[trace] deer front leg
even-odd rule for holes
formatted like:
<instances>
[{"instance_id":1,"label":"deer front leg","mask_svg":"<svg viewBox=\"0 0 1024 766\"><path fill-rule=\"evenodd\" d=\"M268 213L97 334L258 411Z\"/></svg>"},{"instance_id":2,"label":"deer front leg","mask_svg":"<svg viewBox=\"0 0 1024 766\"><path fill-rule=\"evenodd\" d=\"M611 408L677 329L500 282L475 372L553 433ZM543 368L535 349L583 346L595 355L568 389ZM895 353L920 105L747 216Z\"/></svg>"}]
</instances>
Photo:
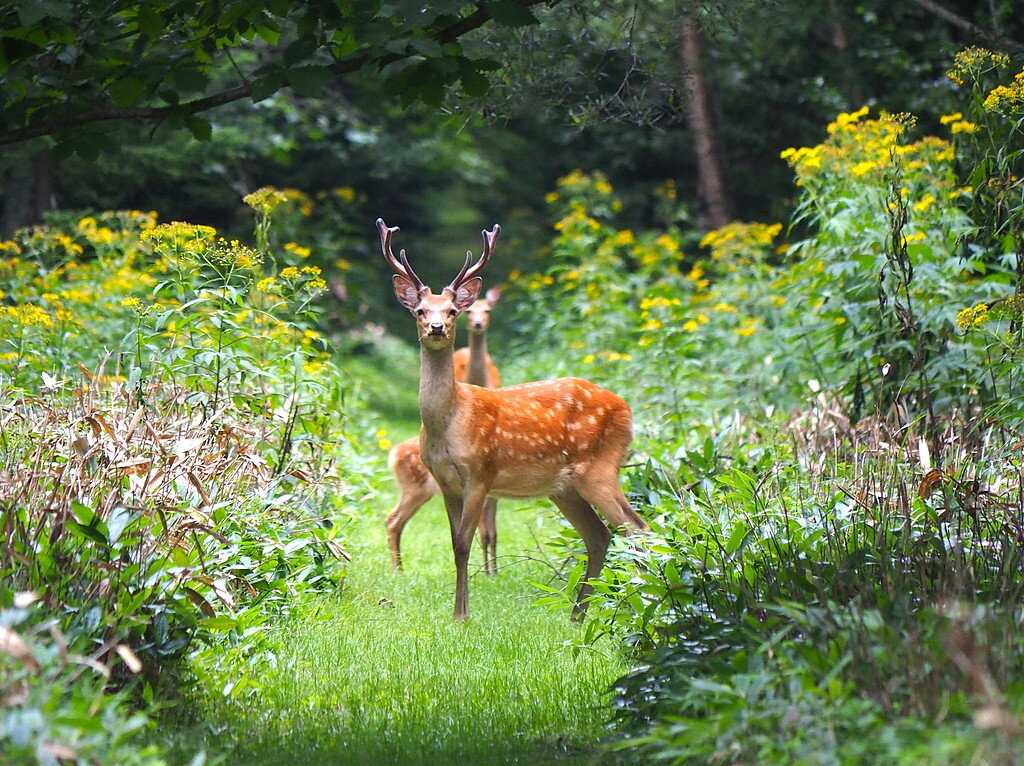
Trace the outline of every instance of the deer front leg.
<instances>
[{"instance_id":1,"label":"deer front leg","mask_svg":"<svg viewBox=\"0 0 1024 766\"><path fill-rule=\"evenodd\" d=\"M455 620L464 620L469 618L468 594L468 561L473 539L479 524L487 491L485 487L470 488L466 487L461 498L445 493L444 497L449 519L456 570L456 582L454 616Z\"/></svg>"},{"instance_id":2,"label":"deer front leg","mask_svg":"<svg viewBox=\"0 0 1024 766\"><path fill-rule=\"evenodd\" d=\"M497 570L496 559L496 546L497 540L496 519L497 499L488 497L484 505L479 529L484 562L484 572L490 574L495 574Z\"/></svg>"}]
</instances>

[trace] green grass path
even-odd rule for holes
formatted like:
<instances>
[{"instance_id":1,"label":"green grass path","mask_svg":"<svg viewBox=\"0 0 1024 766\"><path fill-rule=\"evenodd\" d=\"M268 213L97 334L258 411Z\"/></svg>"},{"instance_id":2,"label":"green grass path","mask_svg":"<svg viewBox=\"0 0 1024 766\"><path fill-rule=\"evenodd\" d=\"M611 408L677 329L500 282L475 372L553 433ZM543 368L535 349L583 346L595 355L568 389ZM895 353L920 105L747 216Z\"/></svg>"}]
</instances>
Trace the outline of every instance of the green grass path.
<instances>
[{"instance_id":1,"label":"green grass path","mask_svg":"<svg viewBox=\"0 0 1024 766\"><path fill-rule=\"evenodd\" d=\"M225 761L232 764L546 764L591 763L599 753L607 711L607 688L624 667L610 644L576 652L566 644L579 629L568 623L568 613L531 605L537 591L528 582L546 578L546 565L523 559L553 527L552 519L541 520L537 507L503 503L499 508L499 574L475 573L470 584L472 619L465 625L451 620L454 574L446 515L436 497L409 524L403 542L406 572L391 572L381 523L391 498L386 499L377 515L352 525L349 544L353 559L342 596L317 598L299 606L297 617L278 630L278 666L263 680L262 707L220 724L236 743ZM475 562L480 563L479 544L474 545Z\"/></svg>"}]
</instances>

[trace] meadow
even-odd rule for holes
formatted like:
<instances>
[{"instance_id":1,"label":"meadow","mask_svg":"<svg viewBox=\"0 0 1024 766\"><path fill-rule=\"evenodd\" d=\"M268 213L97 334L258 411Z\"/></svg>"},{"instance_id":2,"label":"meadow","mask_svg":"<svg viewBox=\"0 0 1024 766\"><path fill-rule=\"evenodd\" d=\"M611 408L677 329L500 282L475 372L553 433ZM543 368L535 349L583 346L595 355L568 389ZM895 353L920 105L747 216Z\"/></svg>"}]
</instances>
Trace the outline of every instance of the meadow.
<instances>
[{"instance_id":1,"label":"meadow","mask_svg":"<svg viewBox=\"0 0 1024 766\"><path fill-rule=\"evenodd\" d=\"M662 225L637 230L603 173L575 171L547 195L553 228L542 271L510 275L491 347L507 382L577 374L617 392L633 406L636 437L622 477L627 494L653 530L639 538L616 538L582 626L567 621L583 568L580 539L544 502L506 503L499 512L499 573L472 576L473 619L463 626L449 620L453 572L446 520L436 500L409 524L407 572L389 570L381 522L395 495L384 461L392 444L415 430L416 350L404 339L337 333L325 311L332 270L387 283L384 262L315 264L305 223L318 204L343 212L344 193L320 201L295 190L262 188L245 196L255 224L248 244L146 211L63 213L0 244L0 528L0 750L10 762L193 763L1015 763L1024 741L1024 645L1019 634L1024 500L1022 361L1024 316L1023 75L996 87L997 55L974 49L960 54L950 75L974 84L971 102L940 120L944 136L921 135L912 117L859 110L837 115L818 145L786 149L798 198L791 222L737 222L710 232L696 232L680 209L671 182L649 191Z\"/></svg>"}]
</instances>

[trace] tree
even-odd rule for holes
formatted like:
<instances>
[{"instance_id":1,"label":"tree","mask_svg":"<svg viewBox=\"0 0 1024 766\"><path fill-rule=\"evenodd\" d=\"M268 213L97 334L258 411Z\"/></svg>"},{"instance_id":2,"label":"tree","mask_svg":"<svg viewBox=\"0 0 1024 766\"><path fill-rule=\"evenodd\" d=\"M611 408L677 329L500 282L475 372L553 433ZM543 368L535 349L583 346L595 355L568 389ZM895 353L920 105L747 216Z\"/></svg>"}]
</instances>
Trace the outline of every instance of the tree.
<instances>
[{"instance_id":1,"label":"tree","mask_svg":"<svg viewBox=\"0 0 1024 766\"><path fill-rule=\"evenodd\" d=\"M488 84L486 73L498 66L492 59L470 53L462 38L490 21L508 28L537 22L530 9L542 0L492 0L476 3L460 0L426 3L408 0L346 2L269 0L160 0L142 3L119 0L18 0L0 8L0 146L50 136L60 149L93 154L109 146L109 121L131 121L188 128L197 138L208 138L212 126L205 114L216 107L248 98L257 102L287 87L299 95L318 96L327 83L359 73L379 74L382 92L408 103L418 100L440 105L447 87L456 86L469 96L484 93Z\"/></svg>"}]
</instances>

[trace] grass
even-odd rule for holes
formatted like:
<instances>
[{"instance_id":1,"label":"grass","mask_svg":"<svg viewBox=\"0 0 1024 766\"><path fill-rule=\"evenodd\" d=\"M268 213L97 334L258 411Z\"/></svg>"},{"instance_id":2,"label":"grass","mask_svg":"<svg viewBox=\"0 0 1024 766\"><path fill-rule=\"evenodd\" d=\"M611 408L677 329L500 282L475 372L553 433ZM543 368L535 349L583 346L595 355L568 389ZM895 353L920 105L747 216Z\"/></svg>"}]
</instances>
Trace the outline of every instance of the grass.
<instances>
[{"instance_id":1,"label":"grass","mask_svg":"<svg viewBox=\"0 0 1024 766\"><path fill-rule=\"evenodd\" d=\"M436 497L410 523L403 540L406 572L391 572L383 537L384 502L373 517L353 524L351 571L341 596L311 600L297 609L297 617L276 632L278 663L262 682L262 695L241 707L225 704L212 691L202 703L207 727L222 733L205 744L209 753L218 755L230 741L226 764L503 764L592 763L601 751L599 740L606 732L608 686L626 668L611 644L578 651L567 644L580 630L568 623L568 614L531 605L536 592L528 581L545 579L550 569L526 555L555 527L551 514L534 507L504 503L499 509L499 574L476 574L471 581L471 621L458 625L451 620L454 574L446 517Z\"/></svg>"}]
</instances>

